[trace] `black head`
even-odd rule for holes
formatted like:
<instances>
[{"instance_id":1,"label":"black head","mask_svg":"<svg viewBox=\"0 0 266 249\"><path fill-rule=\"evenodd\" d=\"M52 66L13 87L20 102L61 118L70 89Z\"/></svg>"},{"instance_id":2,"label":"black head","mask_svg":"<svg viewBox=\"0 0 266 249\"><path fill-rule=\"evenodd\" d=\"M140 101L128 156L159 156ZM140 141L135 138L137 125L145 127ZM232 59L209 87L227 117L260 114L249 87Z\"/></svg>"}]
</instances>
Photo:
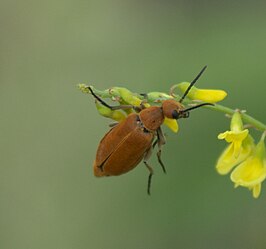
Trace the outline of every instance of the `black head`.
<instances>
[{"instance_id":1,"label":"black head","mask_svg":"<svg viewBox=\"0 0 266 249\"><path fill-rule=\"evenodd\" d=\"M181 110L178 112L177 110L173 110L172 113L172 117L173 119L188 118L189 116L189 112L185 112L182 110Z\"/></svg>"}]
</instances>

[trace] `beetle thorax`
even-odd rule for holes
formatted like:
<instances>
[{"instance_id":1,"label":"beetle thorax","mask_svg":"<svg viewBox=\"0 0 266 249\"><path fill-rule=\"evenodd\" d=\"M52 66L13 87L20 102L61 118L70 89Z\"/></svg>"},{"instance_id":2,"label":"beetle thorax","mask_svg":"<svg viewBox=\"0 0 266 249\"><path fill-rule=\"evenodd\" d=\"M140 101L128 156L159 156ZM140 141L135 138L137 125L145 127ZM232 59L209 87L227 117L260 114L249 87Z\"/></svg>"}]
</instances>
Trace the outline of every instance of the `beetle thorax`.
<instances>
[{"instance_id":1,"label":"beetle thorax","mask_svg":"<svg viewBox=\"0 0 266 249\"><path fill-rule=\"evenodd\" d=\"M154 106L143 110L139 113L139 116L142 123L146 129L152 131L156 131L162 124L164 120L164 117L163 112L161 107Z\"/></svg>"}]
</instances>

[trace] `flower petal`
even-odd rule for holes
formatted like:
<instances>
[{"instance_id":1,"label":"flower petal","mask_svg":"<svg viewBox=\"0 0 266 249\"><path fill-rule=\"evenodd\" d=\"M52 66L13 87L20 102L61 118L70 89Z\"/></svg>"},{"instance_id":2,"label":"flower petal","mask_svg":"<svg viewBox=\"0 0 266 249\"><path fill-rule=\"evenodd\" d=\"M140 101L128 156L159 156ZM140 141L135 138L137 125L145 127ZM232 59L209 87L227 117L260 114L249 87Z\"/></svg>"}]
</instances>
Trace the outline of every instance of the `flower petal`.
<instances>
[{"instance_id":1,"label":"flower petal","mask_svg":"<svg viewBox=\"0 0 266 249\"><path fill-rule=\"evenodd\" d=\"M216 166L218 173L223 175L229 173L232 169L233 168L247 158L250 154L254 148L254 143L253 139L249 134L248 137L244 140L240 149L240 151L237 157L235 155L235 151L234 144L232 143L226 147L226 148L222 153L218 159Z\"/></svg>"},{"instance_id":2,"label":"flower petal","mask_svg":"<svg viewBox=\"0 0 266 249\"><path fill-rule=\"evenodd\" d=\"M199 89L194 86L193 86L187 95L187 97L193 100L199 100L210 103L215 103L220 101L224 99L227 95L227 93L226 92L222 90L204 89ZM189 82L183 82L177 85L178 87L181 91L183 93L186 91L190 84Z\"/></svg>"},{"instance_id":3,"label":"flower petal","mask_svg":"<svg viewBox=\"0 0 266 249\"><path fill-rule=\"evenodd\" d=\"M224 151L218 159L216 166L216 168L219 174L224 175L230 172L232 169L233 168L244 160L249 155L245 153L240 154L237 158L234 155L234 148L233 144L230 144Z\"/></svg>"},{"instance_id":4,"label":"flower petal","mask_svg":"<svg viewBox=\"0 0 266 249\"><path fill-rule=\"evenodd\" d=\"M238 141L242 142L247 136L249 132L248 129L243 130L238 132L230 131L225 132L223 136L224 138L228 143Z\"/></svg>"},{"instance_id":5,"label":"flower petal","mask_svg":"<svg viewBox=\"0 0 266 249\"><path fill-rule=\"evenodd\" d=\"M234 150L233 154L236 159L239 155L241 151L243 139L244 141L247 137L249 132L248 129L244 129L246 130L236 132L234 131L227 131L218 135L218 139L225 139L228 143L232 143L233 145Z\"/></svg>"},{"instance_id":6,"label":"flower petal","mask_svg":"<svg viewBox=\"0 0 266 249\"><path fill-rule=\"evenodd\" d=\"M252 187L252 188L256 185L261 183L266 177L266 169L263 164L261 160L258 159L260 158L254 157L249 157L237 167L235 168L230 177L233 182L241 186L248 187Z\"/></svg>"},{"instance_id":7,"label":"flower petal","mask_svg":"<svg viewBox=\"0 0 266 249\"><path fill-rule=\"evenodd\" d=\"M164 122L164 124L170 128L173 132L177 133L179 129L179 127L177 121L178 120L172 119L165 117Z\"/></svg>"},{"instance_id":8,"label":"flower petal","mask_svg":"<svg viewBox=\"0 0 266 249\"><path fill-rule=\"evenodd\" d=\"M258 198L260 194L261 190L261 184L258 184L254 186L252 190L253 192L253 196L254 198Z\"/></svg>"}]
</instances>

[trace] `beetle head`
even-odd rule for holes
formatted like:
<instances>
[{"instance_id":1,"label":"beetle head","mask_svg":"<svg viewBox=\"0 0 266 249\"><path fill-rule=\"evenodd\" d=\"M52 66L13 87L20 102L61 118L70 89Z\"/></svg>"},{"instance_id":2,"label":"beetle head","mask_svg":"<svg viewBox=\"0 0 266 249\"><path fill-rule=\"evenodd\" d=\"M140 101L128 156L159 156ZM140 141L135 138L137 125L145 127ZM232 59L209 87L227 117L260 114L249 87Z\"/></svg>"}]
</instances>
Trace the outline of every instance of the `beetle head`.
<instances>
[{"instance_id":1,"label":"beetle head","mask_svg":"<svg viewBox=\"0 0 266 249\"><path fill-rule=\"evenodd\" d=\"M164 116L171 119L187 118L189 115L189 113L188 112L184 112L185 108L184 107L181 103L176 101L177 100L170 99L172 100L165 100L162 104L162 108Z\"/></svg>"},{"instance_id":2,"label":"beetle head","mask_svg":"<svg viewBox=\"0 0 266 249\"><path fill-rule=\"evenodd\" d=\"M204 71L205 71L207 67L206 65L189 85L188 87L181 98L180 98L179 102L175 100L165 100L162 104L162 108L164 116L168 118L173 119L188 118L189 116L189 111L195 109L196 109L202 106L209 105L214 105L211 103L204 103L194 106L185 109L185 108L182 104L183 101L193 86L197 81Z\"/></svg>"},{"instance_id":3,"label":"beetle head","mask_svg":"<svg viewBox=\"0 0 266 249\"><path fill-rule=\"evenodd\" d=\"M162 107L163 113L165 117L172 119L188 118L189 116L190 111L196 109L200 107L210 105L208 106L212 106L215 104L209 103L203 103L187 108L184 107L181 103L174 100L167 100L163 102Z\"/></svg>"}]
</instances>

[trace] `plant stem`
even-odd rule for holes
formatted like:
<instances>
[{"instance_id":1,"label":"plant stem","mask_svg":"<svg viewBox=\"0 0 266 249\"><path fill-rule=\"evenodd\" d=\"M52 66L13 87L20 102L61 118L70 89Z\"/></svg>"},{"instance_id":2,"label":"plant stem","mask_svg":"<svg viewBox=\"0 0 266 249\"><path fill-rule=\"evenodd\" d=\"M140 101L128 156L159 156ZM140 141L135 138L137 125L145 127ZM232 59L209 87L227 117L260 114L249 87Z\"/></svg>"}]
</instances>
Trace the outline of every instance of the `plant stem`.
<instances>
[{"instance_id":1,"label":"plant stem","mask_svg":"<svg viewBox=\"0 0 266 249\"><path fill-rule=\"evenodd\" d=\"M266 125L249 115L245 113L241 112L241 115L244 122L251 125L259 130L264 131L266 130ZM205 106L205 108L211 109L217 111L227 114L232 115L234 114L235 110L232 109L218 104L213 105L215 106Z\"/></svg>"},{"instance_id":2,"label":"plant stem","mask_svg":"<svg viewBox=\"0 0 266 249\"><path fill-rule=\"evenodd\" d=\"M244 122L261 131L266 131L266 125L249 115L245 113L241 112L241 115ZM229 115L233 115L235 111L236 110L217 104L213 105L215 106L204 106L204 108L207 108L216 111L224 113ZM118 97L113 95L112 94L110 90L109 92L109 89L102 91L98 90L93 87L92 86L90 87L94 89L93 90L99 97L103 98L107 98ZM82 92L86 93L90 93L88 90L88 86L84 84L79 84L79 86L78 86ZM158 97L161 94L165 94L164 97L164 99L168 99L168 96L172 98L172 97L164 93L158 93ZM150 103L154 102L154 100L152 99L148 99L146 100ZM144 97L139 95L139 98L142 99ZM186 101L185 101L183 102L188 102Z\"/></svg>"}]
</instances>

